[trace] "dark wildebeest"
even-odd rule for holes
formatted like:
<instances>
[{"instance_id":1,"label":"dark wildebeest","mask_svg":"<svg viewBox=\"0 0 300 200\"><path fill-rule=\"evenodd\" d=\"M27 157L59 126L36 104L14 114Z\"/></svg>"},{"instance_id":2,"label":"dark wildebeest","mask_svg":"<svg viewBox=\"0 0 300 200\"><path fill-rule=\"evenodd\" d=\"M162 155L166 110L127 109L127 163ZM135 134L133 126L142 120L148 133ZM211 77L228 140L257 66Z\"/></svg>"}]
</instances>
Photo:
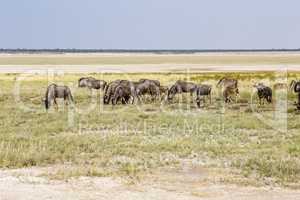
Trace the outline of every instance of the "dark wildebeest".
<instances>
[{"instance_id":1,"label":"dark wildebeest","mask_svg":"<svg viewBox=\"0 0 300 200\"><path fill-rule=\"evenodd\" d=\"M110 82L105 89L104 96L103 95L103 100L104 104L109 104L110 101L112 96L113 96L114 93L116 88L120 83L124 81L124 82L127 80L116 80L111 82Z\"/></svg>"},{"instance_id":2,"label":"dark wildebeest","mask_svg":"<svg viewBox=\"0 0 300 200\"><path fill-rule=\"evenodd\" d=\"M152 98L153 101L157 96L161 95L160 94L159 87L155 82L151 80L148 80L140 79L144 81L134 82L136 96L137 96L139 100L141 96L149 94Z\"/></svg>"},{"instance_id":3,"label":"dark wildebeest","mask_svg":"<svg viewBox=\"0 0 300 200\"><path fill-rule=\"evenodd\" d=\"M112 105L115 105L119 102L117 101L121 101L123 105L124 104L128 104L130 99L130 98L134 98L133 93L132 95L132 90L130 86L126 85L119 84L116 88L113 95L111 99L112 103Z\"/></svg>"},{"instance_id":4,"label":"dark wildebeest","mask_svg":"<svg viewBox=\"0 0 300 200\"><path fill-rule=\"evenodd\" d=\"M59 86L55 84L52 84L48 86L47 89L45 96L45 107L48 111L53 101L57 108L57 105L56 98L63 98L67 106L69 102L74 102L73 97L71 93L71 91L69 87L65 86Z\"/></svg>"},{"instance_id":5,"label":"dark wildebeest","mask_svg":"<svg viewBox=\"0 0 300 200\"><path fill-rule=\"evenodd\" d=\"M116 88L120 85L126 87L130 88L131 92L131 97L132 95L133 99L132 103L134 103L134 100L136 96L134 83L127 80L116 80L110 83L109 83L105 89L104 96L103 98L104 104L109 104L112 98L115 93Z\"/></svg>"},{"instance_id":6,"label":"dark wildebeest","mask_svg":"<svg viewBox=\"0 0 300 200\"><path fill-rule=\"evenodd\" d=\"M210 101L210 105L212 101L211 95L212 87L211 85L206 85L202 84L204 85L199 85L196 91L197 96L196 100L198 108L200 108L201 104L201 102L203 99L204 104L205 103L205 99L204 98L202 99L202 95L203 96L209 96Z\"/></svg>"},{"instance_id":7,"label":"dark wildebeest","mask_svg":"<svg viewBox=\"0 0 300 200\"><path fill-rule=\"evenodd\" d=\"M300 81L297 81L293 80L290 85L290 89L294 92L298 94L298 102L295 103L295 106L296 104L298 110L300 110Z\"/></svg>"},{"instance_id":8,"label":"dark wildebeest","mask_svg":"<svg viewBox=\"0 0 300 200\"><path fill-rule=\"evenodd\" d=\"M263 85L265 84L260 83L253 86L254 87L257 89L257 94L259 98L259 103L260 105L264 104L265 99L268 103L272 103L272 89L270 87ZM263 100L262 102L260 101Z\"/></svg>"},{"instance_id":9,"label":"dark wildebeest","mask_svg":"<svg viewBox=\"0 0 300 200\"><path fill-rule=\"evenodd\" d=\"M78 80L78 86L81 87L88 87L90 89L100 89L104 90L107 84L107 82L103 80L98 80L92 77L83 77Z\"/></svg>"},{"instance_id":10,"label":"dark wildebeest","mask_svg":"<svg viewBox=\"0 0 300 200\"><path fill-rule=\"evenodd\" d=\"M168 90L168 100L172 100L176 94L185 93L190 93L190 96L193 97L193 93L196 91L197 87L197 85L195 83L183 81L181 80L177 80L174 85Z\"/></svg>"},{"instance_id":11,"label":"dark wildebeest","mask_svg":"<svg viewBox=\"0 0 300 200\"><path fill-rule=\"evenodd\" d=\"M235 95L235 102L237 102L237 96L239 95L238 82L236 79L223 78L217 83L217 87L222 87L222 91L224 99L225 99L225 103L228 103L232 101L231 95Z\"/></svg>"}]
</instances>

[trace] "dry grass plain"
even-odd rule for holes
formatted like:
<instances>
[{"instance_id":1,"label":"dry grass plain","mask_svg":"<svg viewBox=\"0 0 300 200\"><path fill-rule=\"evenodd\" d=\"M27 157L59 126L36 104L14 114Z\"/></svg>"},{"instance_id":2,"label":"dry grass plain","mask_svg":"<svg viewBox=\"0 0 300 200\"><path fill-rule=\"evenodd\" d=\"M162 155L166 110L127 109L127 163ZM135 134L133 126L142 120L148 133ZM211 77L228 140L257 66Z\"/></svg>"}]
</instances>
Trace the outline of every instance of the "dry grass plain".
<instances>
[{"instance_id":1,"label":"dry grass plain","mask_svg":"<svg viewBox=\"0 0 300 200\"><path fill-rule=\"evenodd\" d=\"M275 91L276 104L272 105L257 106L252 84L260 81L272 86L278 81L300 79L300 72L291 72L287 74L275 72L246 72L240 73L218 72L194 73L169 72L167 73L131 73L125 74L105 73L72 74L67 73L51 76L32 74L19 83L20 74L0 74L0 81L0 120L0 166L2 170L0 174L0 189L11 199L27 189L37 196L46 194L34 193L31 184L38 184L42 191L49 192L48 197L75 197L65 191L76 184L77 191L86 190L92 191L91 196L105 199L114 197L109 192L117 191L129 198L140 199L145 193L149 199L176 198L196 199L200 198L239 199L245 194L254 194L244 199L274 199L274 195L296 200L299 196L288 196L300 188L300 115L294 109L295 94L285 90ZM239 78L241 95L239 102L227 105L223 104L218 90L214 87L213 103L199 110L186 95L178 96L173 103L158 102L133 105L104 106L101 102L102 94L77 87L78 77L89 75L109 81L119 79L137 80L141 77L160 80L163 85L170 85L179 79L186 79L198 83L207 83L215 86L219 78L226 76ZM61 102L59 110L46 112L42 104L42 100L46 87L51 82L69 85L75 97L75 107L65 108ZM72 63L76 64L75 60L61 61L59 56L51 55L48 61L40 59L41 65L56 65ZM110 188L100 194L87 186L96 177L109 182L91 185L94 189L106 184ZM1 59L6 56L0 55L0 63L7 65L20 63L40 66L36 60L31 58L30 62L18 61L20 55L8 62ZM120 178L138 190L138 194L134 193L128 187L122 188L106 177ZM39 173L30 174L30 180L24 183L12 178L24 177L23 168L28 168ZM161 62L170 62L159 55L151 60L138 60L142 64ZM131 64L138 57L122 56L129 61L115 59L116 64ZM63 193L54 193L60 187L54 184L62 180L76 182L69 185L62 185ZM261 68L266 60L256 65L257 60L246 61L245 65L253 64ZM186 63L185 58L172 55L173 61ZM295 60L284 60L290 64L297 64L298 55L283 55L289 57L296 56ZM83 186L77 184L84 176L89 182ZM18 186L15 193L10 189L9 184ZM95 62L100 65L106 63L97 57ZM243 66L243 61L234 61L230 63ZM193 61L202 62L202 60L189 55ZM90 67L84 55L83 65ZM221 191L227 193L223 197L216 195ZM45 55L30 55L29 57L42 57ZM272 187L279 187L278 191L272 191ZM108 55L111 59L120 55ZM149 55L142 55L142 59L146 59ZM42 181L49 180L49 186ZM65 58L74 55L61 55ZM83 198L91 197L85 193ZM264 189L252 189L259 186ZM210 190L205 192L199 188ZM288 187L287 191L281 187ZM16 91L20 91L20 96ZM232 189L233 184L236 188Z\"/></svg>"}]
</instances>

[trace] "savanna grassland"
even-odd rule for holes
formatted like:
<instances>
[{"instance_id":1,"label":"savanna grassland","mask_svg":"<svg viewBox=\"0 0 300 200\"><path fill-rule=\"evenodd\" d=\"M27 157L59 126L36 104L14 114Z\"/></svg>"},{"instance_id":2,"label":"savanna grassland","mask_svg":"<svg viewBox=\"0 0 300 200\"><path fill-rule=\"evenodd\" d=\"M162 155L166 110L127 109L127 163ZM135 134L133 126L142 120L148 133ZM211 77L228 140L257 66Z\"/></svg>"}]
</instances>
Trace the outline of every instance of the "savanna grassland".
<instances>
[{"instance_id":1,"label":"savanna grassland","mask_svg":"<svg viewBox=\"0 0 300 200\"><path fill-rule=\"evenodd\" d=\"M157 79L161 81L162 85L170 85L179 79L192 81L198 83L207 83L213 85L213 104L206 102L204 107L199 110L194 103L190 103L189 95L180 95L172 102L158 101L151 103L146 98L144 102L132 105L103 106L101 92L77 87L77 79L88 74L74 74L56 75L50 77L34 74L28 75L24 78L19 74L0 74L0 168L16 168L36 166L63 165L67 167L54 170L49 176L56 178L65 178L83 176L129 176L139 178L143 174L163 166L178 166L184 160L194 160L207 167L229 169L239 176L256 183L263 183L267 179L272 182L288 186L293 185L299 185L300 171L300 115L293 104L296 99L296 95L286 90L276 90L274 94L275 104L258 106L256 98L252 84L263 81L266 85L273 86L276 82L284 80L284 74L258 72L256 73L194 73L190 74L178 73L144 73L120 74L89 74L94 77L108 81L119 79L137 80L141 78ZM71 89L75 100L75 105L67 107L61 101L58 110L52 108L47 113L42 102L47 85L51 82L68 85ZM219 91L215 86L218 80L224 76L238 78L241 95L237 103L224 104ZM300 78L300 73L289 73L289 80Z\"/></svg>"}]
</instances>

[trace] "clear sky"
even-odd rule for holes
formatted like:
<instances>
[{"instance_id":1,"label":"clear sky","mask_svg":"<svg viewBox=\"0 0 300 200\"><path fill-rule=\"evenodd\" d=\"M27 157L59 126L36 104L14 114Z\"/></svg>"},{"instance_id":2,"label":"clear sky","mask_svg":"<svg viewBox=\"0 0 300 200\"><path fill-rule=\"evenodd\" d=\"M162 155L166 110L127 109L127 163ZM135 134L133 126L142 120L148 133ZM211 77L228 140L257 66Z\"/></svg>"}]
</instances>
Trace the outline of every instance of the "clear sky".
<instances>
[{"instance_id":1,"label":"clear sky","mask_svg":"<svg viewBox=\"0 0 300 200\"><path fill-rule=\"evenodd\" d=\"M0 0L0 48L87 48L110 49L237 49L270 48L300 48L300 0L295 0Z\"/></svg>"}]
</instances>

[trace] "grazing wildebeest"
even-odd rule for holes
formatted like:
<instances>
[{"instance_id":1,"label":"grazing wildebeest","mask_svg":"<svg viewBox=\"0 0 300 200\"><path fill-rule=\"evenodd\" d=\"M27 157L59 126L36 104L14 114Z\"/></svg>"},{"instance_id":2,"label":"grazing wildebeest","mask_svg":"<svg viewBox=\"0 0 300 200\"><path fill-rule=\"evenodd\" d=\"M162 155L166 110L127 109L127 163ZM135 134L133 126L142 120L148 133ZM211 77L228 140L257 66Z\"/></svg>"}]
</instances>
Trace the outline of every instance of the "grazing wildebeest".
<instances>
[{"instance_id":1,"label":"grazing wildebeest","mask_svg":"<svg viewBox=\"0 0 300 200\"><path fill-rule=\"evenodd\" d=\"M159 86L155 82L147 80L141 79L145 81L134 82L136 96L137 96L139 100L141 96L148 94L152 97L152 101L153 100L158 96L160 95Z\"/></svg>"},{"instance_id":2,"label":"grazing wildebeest","mask_svg":"<svg viewBox=\"0 0 300 200\"><path fill-rule=\"evenodd\" d=\"M112 96L114 93L116 88L121 82L125 82L127 80L116 80L111 82L110 82L105 89L104 96L103 95L103 100L104 104L109 104L110 101Z\"/></svg>"},{"instance_id":3,"label":"grazing wildebeest","mask_svg":"<svg viewBox=\"0 0 300 200\"><path fill-rule=\"evenodd\" d=\"M100 89L104 90L107 84L107 82L103 80L98 80L92 77L83 77L78 80L78 86L81 87L88 87L90 89Z\"/></svg>"},{"instance_id":4,"label":"grazing wildebeest","mask_svg":"<svg viewBox=\"0 0 300 200\"><path fill-rule=\"evenodd\" d=\"M295 103L296 106L299 111L300 109L300 81L297 81L293 80L290 85L290 89L294 92L298 94L298 102Z\"/></svg>"},{"instance_id":5,"label":"grazing wildebeest","mask_svg":"<svg viewBox=\"0 0 300 200\"><path fill-rule=\"evenodd\" d=\"M174 85L168 90L168 100L172 100L176 94L185 93L190 93L191 98L192 97L194 92L196 91L197 87L197 85L195 83L183 81L181 80L177 80Z\"/></svg>"},{"instance_id":6,"label":"grazing wildebeest","mask_svg":"<svg viewBox=\"0 0 300 200\"><path fill-rule=\"evenodd\" d=\"M48 86L47 89L45 96L45 107L48 111L53 101L57 108L57 105L56 98L63 98L67 106L69 102L74 102L73 97L71 93L71 91L69 87L65 86L59 86L55 84L52 84Z\"/></svg>"},{"instance_id":7,"label":"grazing wildebeest","mask_svg":"<svg viewBox=\"0 0 300 200\"><path fill-rule=\"evenodd\" d=\"M253 86L254 87L257 89L257 94L259 98L259 103L260 105L264 104L265 99L268 103L272 103L272 89L270 87L263 85L265 84L259 83ZM263 100L262 102L260 101Z\"/></svg>"},{"instance_id":8,"label":"grazing wildebeest","mask_svg":"<svg viewBox=\"0 0 300 200\"><path fill-rule=\"evenodd\" d=\"M228 103L232 101L231 95L235 95L235 102L237 102L237 96L239 95L238 82L236 79L223 78L217 83L217 87L220 87L221 85L222 89L223 96L224 98L226 103Z\"/></svg>"},{"instance_id":9,"label":"grazing wildebeest","mask_svg":"<svg viewBox=\"0 0 300 200\"><path fill-rule=\"evenodd\" d=\"M136 96L134 83L130 81L126 80L116 80L108 84L105 90L103 100L104 100L104 104L109 104L114 94L116 89L119 85L130 88L131 92L131 97L132 95L133 99L132 103L134 103L134 100Z\"/></svg>"},{"instance_id":10,"label":"grazing wildebeest","mask_svg":"<svg viewBox=\"0 0 300 200\"><path fill-rule=\"evenodd\" d=\"M132 95L132 90L130 86L126 85L119 84L116 88L114 93L111 99L112 103L112 105L115 105L119 102L117 101L121 101L123 105L124 104L128 104L130 99L130 98L134 98L133 93Z\"/></svg>"},{"instance_id":11,"label":"grazing wildebeest","mask_svg":"<svg viewBox=\"0 0 300 200\"><path fill-rule=\"evenodd\" d=\"M204 98L202 99L202 95L203 96L209 96L210 101L210 105L212 101L211 95L212 87L211 85L206 85L202 84L204 85L199 85L197 88L196 92L197 96L196 100L198 108L200 108L201 104L201 102L203 99L204 104L205 103L205 99Z\"/></svg>"}]
</instances>

